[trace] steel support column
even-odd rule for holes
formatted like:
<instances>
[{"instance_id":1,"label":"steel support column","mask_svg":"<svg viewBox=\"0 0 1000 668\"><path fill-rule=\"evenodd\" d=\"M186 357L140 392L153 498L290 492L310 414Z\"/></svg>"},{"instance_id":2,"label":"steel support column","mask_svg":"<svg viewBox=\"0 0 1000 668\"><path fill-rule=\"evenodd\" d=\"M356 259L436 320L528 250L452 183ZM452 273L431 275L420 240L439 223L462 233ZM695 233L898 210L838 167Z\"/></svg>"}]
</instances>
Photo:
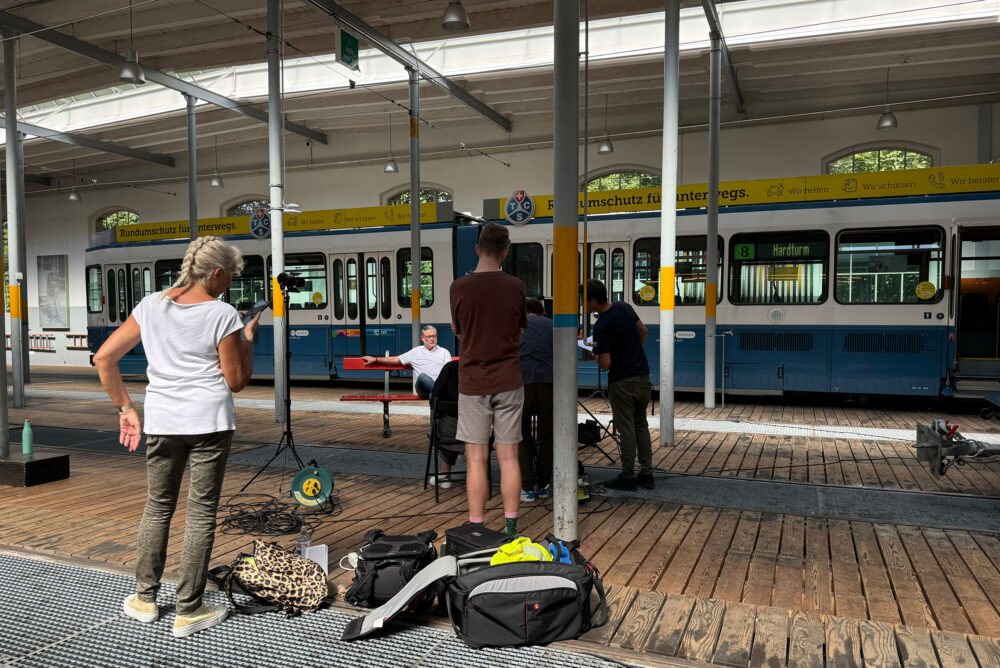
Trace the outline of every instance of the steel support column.
<instances>
[{"instance_id":1,"label":"steel support column","mask_svg":"<svg viewBox=\"0 0 1000 668\"><path fill-rule=\"evenodd\" d=\"M420 306L421 271L420 191L419 123L419 73L412 68L408 70L409 80L409 107L410 194L411 196L410 209L411 289L411 337L413 347L420 345L421 311Z\"/></svg>"},{"instance_id":2,"label":"steel support column","mask_svg":"<svg viewBox=\"0 0 1000 668\"><path fill-rule=\"evenodd\" d=\"M717 294L719 169L719 152L721 101L721 36L712 32L710 60L709 131L709 164L706 257L705 355L704 404L706 408L714 408L716 404L716 316Z\"/></svg>"},{"instance_id":3,"label":"steel support column","mask_svg":"<svg viewBox=\"0 0 1000 668\"><path fill-rule=\"evenodd\" d=\"M579 162L578 131L579 87L578 80L579 58L579 5L577 0L555 0L554 7L554 203L553 227L554 247L554 302L553 359L554 381L553 414L554 423L553 482L554 535L564 540L575 540L578 536L577 464L577 338L579 303L577 280L578 276L578 174Z\"/></svg>"},{"instance_id":4,"label":"steel support column","mask_svg":"<svg viewBox=\"0 0 1000 668\"><path fill-rule=\"evenodd\" d=\"M660 362L659 377L660 413L659 426L661 446L674 446L674 406L675 368L674 359L675 295L676 202L678 150L679 60L679 20L680 0L666 0L665 33L663 126L662 133L661 198L659 311L659 346Z\"/></svg>"},{"instance_id":5,"label":"steel support column","mask_svg":"<svg viewBox=\"0 0 1000 668\"><path fill-rule=\"evenodd\" d=\"M22 344L21 349L22 371L23 384L31 384L29 347L30 347L27 283L26 216L26 208L24 150L25 133L19 128L16 134L16 140L15 147L17 152L18 172L17 178L19 199L18 208L18 255L20 259L21 267L20 275L17 281L20 287L21 309L22 316L21 327Z\"/></svg>"},{"instance_id":6,"label":"steel support column","mask_svg":"<svg viewBox=\"0 0 1000 668\"><path fill-rule=\"evenodd\" d=\"M282 289L277 282L277 276L284 271L285 264L283 230L283 155L284 149L282 119L281 62L280 58L281 32L280 0L267 0L268 113L269 184L272 268L272 302L273 316L275 423L285 422L285 409L284 402L288 384L285 361L288 342L286 338L285 318L289 315L284 312Z\"/></svg>"},{"instance_id":7,"label":"steel support column","mask_svg":"<svg viewBox=\"0 0 1000 668\"><path fill-rule=\"evenodd\" d=\"M192 241L198 238L198 210L197 165L196 118L195 113L196 99L188 94L183 94L186 101L187 127L188 164L188 179L189 239Z\"/></svg>"},{"instance_id":8,"label":"steel support column","mask_svg":"<svg viewBox=\"0 0 1000 668\"><path fill-rule=\"evenodd\" d=\"M15 408L24 408L24 349L27 343L22 324L27 315L22 311L21 284L24 275L23 258L20 253L22 229L20 209L22 199L20 191L23 187L18 159L17 146L16 65L16 45L15 34L11 31L4 31L4 104L6 124L5 153L7 173L6 190L7 197L9 298L11 338L11 355L13 375L13 404Z\"/></svg>"}]
</instances>

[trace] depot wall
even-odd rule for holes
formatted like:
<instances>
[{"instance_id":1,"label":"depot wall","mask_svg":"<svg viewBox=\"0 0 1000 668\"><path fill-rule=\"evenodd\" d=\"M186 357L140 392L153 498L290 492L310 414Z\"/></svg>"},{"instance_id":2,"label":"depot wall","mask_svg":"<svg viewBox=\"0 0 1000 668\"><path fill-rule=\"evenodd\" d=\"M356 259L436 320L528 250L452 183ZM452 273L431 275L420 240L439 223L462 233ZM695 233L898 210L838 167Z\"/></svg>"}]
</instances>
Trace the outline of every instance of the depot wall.
<instances>
[{"instance_id":1,"label":"depot wall","mask_svg":"<svg viewBox=\"0 0 1000 668\"><path fill-rule=\"evenodd\" d=\"M822 174L824 158L847 147L886 143L931 147L942 166L977 163L977 107L967 106L898 113L899 128L887 131L875 130L877 114L762 125L728 125L722 130L720 170L722 180ZM68 334L86 334L85 281L85 251L97 215L123 207L137 211L143 222L181 220L187 217L187 182L181 180L153 185L153 190L124 187L86 191L82 202L69 202L63 193L27 197L27 283L30 331L38 334L37 256L68 254L70 313L68 331L53 332L55 352L32 352L32 364L87 365L89 353L67 350ZM421 181L445 187L454 193L454 210L482 214L482 199L504 196L519 188L535 194L552 194L552 148L495 152L494 159L473 154L423 161L421 168ZM379 205L384 194L408 187L408 166L400 159L400 173L388 175L377 165L299 169L294 150L288 151L287 201L298 203L305 210ZM588 146L589 172L593 175L616 167L645 168L658 172L661 164L661 144L658 136L615 139L615 153L598 157L594 145ZM199 213L205 217L224 215L224 207L245 196L267 195L266 150L256 160L260 173L247 176L226 176L224 189L208 188L207 178L199 181ZM707 181L707 133L701 129L682 132L679 156L680 183L697 183ZM1000 105L994 105L994 154L1000 152ZM584 177L581 152L580 175Z\"/></svg>"}]
</instances>

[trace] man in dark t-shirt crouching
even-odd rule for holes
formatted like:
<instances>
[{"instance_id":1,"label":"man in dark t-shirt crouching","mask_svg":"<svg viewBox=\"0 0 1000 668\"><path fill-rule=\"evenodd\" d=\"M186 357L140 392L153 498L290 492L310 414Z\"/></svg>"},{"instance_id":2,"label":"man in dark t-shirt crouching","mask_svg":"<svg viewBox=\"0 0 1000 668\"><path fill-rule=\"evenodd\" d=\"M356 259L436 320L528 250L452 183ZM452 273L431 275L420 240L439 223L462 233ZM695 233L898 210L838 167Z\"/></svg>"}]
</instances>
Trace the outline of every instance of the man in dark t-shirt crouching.
<instances>
[{"instance_id":1,"label":"man in dark t-shirt crouching","mask_svg":"<svg viewBox=\"0 0 1000 668\"><path fill-rule=\"evenodd\" d=\"M608 370L609 395L614 421L621 438L622 473L604 486L620 490L636 490L637 484L648 489L653 489L651 442L645 412L651 397L649 366L643 347L648 331L631 306L624 302L608 303L605 283L595 279L589 279L586 288L587 298L586 311L599 314L593 332L593 353L600 367ZM634 474L636 454L639 460L639 475ZM582 299L583 288L581 284L580 289Z\"/></svg>"}]
</instances>

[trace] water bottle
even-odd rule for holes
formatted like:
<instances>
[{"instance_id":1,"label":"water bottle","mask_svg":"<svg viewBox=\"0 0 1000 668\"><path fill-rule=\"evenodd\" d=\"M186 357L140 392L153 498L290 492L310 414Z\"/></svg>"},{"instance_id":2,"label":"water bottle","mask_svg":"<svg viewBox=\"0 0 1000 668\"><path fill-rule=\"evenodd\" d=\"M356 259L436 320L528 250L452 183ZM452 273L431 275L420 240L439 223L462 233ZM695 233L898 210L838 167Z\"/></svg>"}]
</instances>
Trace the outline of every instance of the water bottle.
<instances>
[{"instance_id":1,"label":"water bottle","mask_svg":"<svg viewBox=\"0 0 1000 668\"><path fill-rule=\"evenodd\" d=\"M300 533L296 540L296 551L302 554L306 548L311 547L311 539L307 527L303 525Z\"/></svg>"},{"instance_id":2,"label":"water bottle","mask_svg":"<svg viewBox=\"0 0 1000 668\"><path fill-rule=\"evenodd\" d=\"M33 433L30 421L26 419L22 431L22 453L25 455L31 455L33 452Z\"/></svg>"}]
</instances>

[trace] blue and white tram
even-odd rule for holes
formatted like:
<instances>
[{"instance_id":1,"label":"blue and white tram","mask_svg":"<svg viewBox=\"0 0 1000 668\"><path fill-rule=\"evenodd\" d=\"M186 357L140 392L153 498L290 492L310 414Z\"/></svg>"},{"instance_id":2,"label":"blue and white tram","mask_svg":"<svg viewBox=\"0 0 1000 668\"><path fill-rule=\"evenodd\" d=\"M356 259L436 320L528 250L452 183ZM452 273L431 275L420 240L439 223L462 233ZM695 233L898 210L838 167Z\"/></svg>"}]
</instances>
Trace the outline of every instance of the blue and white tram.
<instances>
[{"instance_id":1,"label":"blue and white tram","mask_svg":"<svg viewBox=\"0 0 1000 668\"><path fill-rule=\"evenodd\" d=\"M296 272L306 281L305 289L290 295L290 323L291 377L304 379L359 378L382 378L382 372L344 372L342 358L406 350L411 347L410 270L409 227L287 233L285 241L285 270ZM127 319L134 304L146 295L163 289L176 281L188 239L179 240L99 244L87 250L88 340L92 352L97 350L110 333ZM454 238L460 226L450 222L422 225L421 298L421 321L438 326L441 345L454 351L454 338L450 328L448 288L454 277ZM244 252L245 268L222 298L240 309L270 298L270 241L243 235L226 237ZM273 314L267 310L262 317L254 359L254 377L273 377ZM119 362L123 373L144 374L146 360L140 345ZM476 226L468 226L474 243Z\"/></svg>"},{"instance_id":2,"label":"blue and white tram","mask_svg":"<svg viewBox=\"0 0 1000 668\"><path fill-rule=\"evenodd\" d=\"M720 210L716 363L716 386L743 393L807 392L939 396L982 396L987 389L1000 390L1000 312L1000 193L730 207ZM627 300L650 330L645 349L658 384L659 312L659 214L592 215L588 227L588 275L605 281L611 301ZM700 390L704 384L705 214L704 209L678 211L675 292L676 315L675 384L678 389ZM538 219L512 233L514 244L508 266L529 284L529 292L552 294L552 219ZM599 381L596 364L580 363L580 385L594 387Z\"/></svg>"},{"instance_id":3,"label":"blue and white tram","mask_svg":"<svg viewBox=\"0 0 1000 668\"><path fill-rule=\"evenodd\" d=\"M743 393L808 392L940 396L979 396L995 389L1000 373L998 330L1000 290L1000 193L730 207L720 210L717 368L716 386ZM293 378L381 378L380 372L344 372L342 358L410 348L409 230L406 226L287 234L286 270L299 271L308 288L291 296L290 323ZM587 273L606 282L611 300L628 300L651 331L645 346L658 384L659 214L592 215L588 224ZM139 298L174 282L187 240L96 245L87 251L88 335L93 352L126 317ZM704 363L704 209L678 211L676 271L676 387L694 390L702 388ZM478 225L459 222L422 225L422 321L437 325L442 346L458 353L449 324L448 288L453 280L475 267ZM544 218L511 229L513 244L504 269L526 281L530 297L552 295L552 220ZM239 308L269 297L269 241L232 236L246 255L246 269L224 297ZM273 375L272 321L268 312L262 320L260 345L256 346L255 377ZM123 373L144 373L145 360L140 346L120 362ZM600 380L595 363L580 361L580 386L596 386Z\"/></svg>"}]
</instances>

